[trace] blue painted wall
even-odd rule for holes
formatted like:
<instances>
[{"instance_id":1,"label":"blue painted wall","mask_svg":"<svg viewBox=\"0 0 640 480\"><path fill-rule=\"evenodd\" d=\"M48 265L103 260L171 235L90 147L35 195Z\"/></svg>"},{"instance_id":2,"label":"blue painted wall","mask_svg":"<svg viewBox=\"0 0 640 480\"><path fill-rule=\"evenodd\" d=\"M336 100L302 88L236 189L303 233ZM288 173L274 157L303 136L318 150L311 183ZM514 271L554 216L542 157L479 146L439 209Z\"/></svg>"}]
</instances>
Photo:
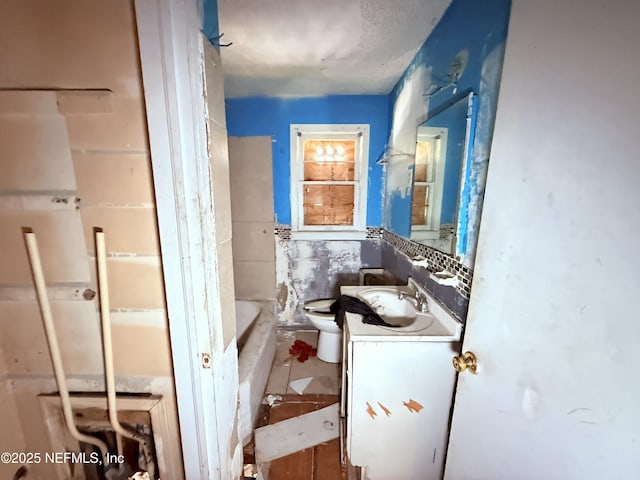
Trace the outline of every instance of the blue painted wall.
<instances>
[{"instance_id":1,"label":"blue painted wall","mask_svg":"<svg viewBox=\"0 0 640 480\"><path fill-rule=\"evenodd\" d=\"M458 95L466 91L478 92L482 65L485 58L496 46L504 42L506 38L511 0L493 0L482 2L475 0L454 0L392 90L390 96L390 101L394 103L411 73L421 64L432 68L432 76L441 76L447 73L451 61L459 51L466 48L469 52L469 62L462 76L458 82ZM455 96L450 88L432 95L429 107L429 111L439 111L442 104L448 103Z\"/></svg>"},{"instance_id":2,"label":"blue painted wall","mask_svg":"<svg viewBox=\"0 0 640 480\"><path fill-rule=\"evenodd\" d=\"M466 98L445 109L445 110L426 123L429 125L448 127L445 166L445 175L443 183L443 188L440 224L452 224L455 219L458 198L460 186L460 178L462 166L462 158L466 129L466 120L468 105Z\"/></svg>"},{"instance_id":3,"label":"blue painted wall","mask_svg":"<svg viewBox=\"0 0 640 480\"><path fill-rule=\"evenodd\" d=\"M215 46L217 43L217 38L219 34L218 9L217 0L204 0L203 5L204 10L203 15L203 26L202 30L205 35Z\"/></svg>"},{"instance_id":4,"label":"blue painted wall","mask_svg":"<svg viewBox=\"0 0 640 480\"><path fill-rule=\"evenodd\" d=\"M381 165L376 165L376 160L383 154L389 131L388 95L337 95L336 96L292 98L258 97L236 98L226 99L227 132L231 136L271 136L273 140L273 161L274 207L277 224L291 224L290 187L290 143L289 132L290 124L370 124L370 132L367 215L367 226L380 226L382 221L382 193L383 171Z\"/></svg>"},{"instance_id":5,"label":"blue painted wall","mask_svg":"<svg viewBox=\"0 0 640 480\"><path fill-rule=\"evenodd\" d=\"M392 137L397 138L395 130L413 128L432 113L470 92L478 93L476 136L474 141L471 168L467 169L459 216L459 225L469 225L469 229L475 234L477 226L476 212L478 219L484 188L484 175L493 128L504 46L507 32L511 0L492 0L483 2L475 0L454 0L416 55L411 63L390 93L390 112L392 127ZM384 226L400 235L407 236L410 229L410 212L411 196L401 194L402 188L386 192ZM442 85L441 79L447 75L452 60L462 49L468 49L469 61L455 89L451 87L444 88L428 98L423 95L433 85ZM395 109L400 96L408 94L403 90L421 88L410 96L413 102L423 102L423 111L414 118L403 117L395 110L407 110L402 108ZM458 250L464 257L470 245L475 249L475 238L469 241L467 229L459 229ZM418 69L426 70L426 84L415 81L414 75ZM407 168L401 164L398 168ZM406 149L406 144L399 147ZM414 108L412 114L419 110ZM468 214L471 208L473 215Z\"/></svg>"}]
</instances>

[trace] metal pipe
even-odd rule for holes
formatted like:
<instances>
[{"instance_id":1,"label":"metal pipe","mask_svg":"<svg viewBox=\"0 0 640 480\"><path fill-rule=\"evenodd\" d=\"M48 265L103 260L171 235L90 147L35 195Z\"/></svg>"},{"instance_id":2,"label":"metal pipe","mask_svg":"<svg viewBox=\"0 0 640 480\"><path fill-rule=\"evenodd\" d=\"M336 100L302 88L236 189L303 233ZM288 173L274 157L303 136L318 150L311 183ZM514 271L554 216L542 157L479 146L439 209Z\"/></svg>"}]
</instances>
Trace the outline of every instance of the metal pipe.
<instances>
[{"instance_id":1,"label":"metal pipe","mask_svg":"<svg viewBox=\"0 0 640 480\"><path fill-rule=\"evenodd\" d=\"M97 265L99 288L98 287L100 305L105 373L109 421L116 434L136 441L140 444L145 456L147 467L153 469L153 463L148 444L145 437L124 427L119 421L117 414L117 400L113 360L113 354L108 283L105 240L103 231L96 229L95 234ZM122 444L121 439L118 443L118 454L122 456Z\"/></svg>"},{"instance_id":2,"label":"metal pipe","mask_svg":"<svg viewBox=\"0 0 640 480\"><path fill-rule=\"evenodd\" d=\"M93 445L99 449L106 466L108 462L108 446L98 438L80 433L75 424L59 347L51 310L47 294L45 281L35 234L29 230L25 230L24 235L30 262L38 300L50 353L66 425L72 436L79 441Z\"/></svg>"}]
</instances>

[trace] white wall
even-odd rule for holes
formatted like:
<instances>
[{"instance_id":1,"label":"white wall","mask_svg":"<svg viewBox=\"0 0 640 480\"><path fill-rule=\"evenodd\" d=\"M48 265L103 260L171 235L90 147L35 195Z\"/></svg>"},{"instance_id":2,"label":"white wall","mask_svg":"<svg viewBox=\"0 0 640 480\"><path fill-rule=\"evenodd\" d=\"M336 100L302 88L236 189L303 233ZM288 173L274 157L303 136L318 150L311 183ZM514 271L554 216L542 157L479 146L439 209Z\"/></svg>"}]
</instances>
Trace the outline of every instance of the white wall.
<instances>
[{"instance_id":1,"label":"white wall","mask_svg":"<svg viewBox=\"0 0 640 480\"><path fill-rule=\"evenodd\" d=\"M479 435L470 434L471 451L452 441L445 478L573 479L640 478L640 418L637 350L640 331L637 300L640 290L640 260L636 251L640 232L639 142L640 28L640 3L633 1L604 2L597 0L574 2L514 0L510 23L469 314L464 348L477 352L484 372L477 376L460 376L452 433L471 423ZM458 412L469 411L468 422L459 421Z\"/></svg>"}]
</instances>

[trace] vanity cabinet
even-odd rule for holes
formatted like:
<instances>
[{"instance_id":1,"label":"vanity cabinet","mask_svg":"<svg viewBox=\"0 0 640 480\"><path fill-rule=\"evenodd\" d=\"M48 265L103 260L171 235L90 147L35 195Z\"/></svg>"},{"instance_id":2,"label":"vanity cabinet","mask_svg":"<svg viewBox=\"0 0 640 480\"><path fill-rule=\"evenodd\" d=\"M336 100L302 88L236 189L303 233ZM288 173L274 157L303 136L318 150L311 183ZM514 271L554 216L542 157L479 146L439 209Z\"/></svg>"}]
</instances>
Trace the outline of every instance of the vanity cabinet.
<instances>
[{"instance_id":1,"label":"vanity cabinet","mask_svg":"<svg viewBox=\"0 0 640 480\"><path fill-rule=\"evenodd\" d=\"M361 478L370 480L441 479L448 437L448 426L455 381L455 372L452 366L452 357L459 352L459 331L449 336L444 328L429 329L413 333L409 332L397 333L391 329L363 324L360 315L347 313L344 326L341 412L343 425L343 452L351 465L361 467Z\"/></svg>"}]
</instances>

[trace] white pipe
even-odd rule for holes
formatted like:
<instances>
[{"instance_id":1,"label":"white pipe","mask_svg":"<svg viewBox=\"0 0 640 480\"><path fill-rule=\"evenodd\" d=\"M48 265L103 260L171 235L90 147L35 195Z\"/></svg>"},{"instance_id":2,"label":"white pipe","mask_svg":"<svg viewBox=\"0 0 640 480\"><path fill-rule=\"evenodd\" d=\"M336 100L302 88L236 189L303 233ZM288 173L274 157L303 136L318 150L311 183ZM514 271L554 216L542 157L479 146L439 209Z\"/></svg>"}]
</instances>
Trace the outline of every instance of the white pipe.
<instances>
[{"instance_id":1,"label":"white pipe","mask_svg":"<svg viewBox=\"0 0 640 480\"><path fill-rule=\"evenodd\" d=\"M104 360L108 410L110 423L117 436L122 436L139 442L144 453L147 468L154 466L145 437L124 427L118 420L117 411L117 401L113 360L113 354L108 283L104 232L96 230L95 235L100 307L101 317ZM121 439L118 443L118 454L122 456L122 444Z\"/></svg>"},{"instance_id":2,"label":"white pipe","mask_svg":"<svg viewBox=\"0 0 640 480\"><path fill-rule=\"evenodd\" d=\"M106 465L108 464L108 447L104 442L95 437L83 434L78 431L75 424L64 371L51 310L47 295L45 282L36 238L34 233L26 230L24 234L32 270L36 291L52 361L65 421L68 429L72 436L78 440L95 446L99 449Z\"/></svg>"}]
</instances>

